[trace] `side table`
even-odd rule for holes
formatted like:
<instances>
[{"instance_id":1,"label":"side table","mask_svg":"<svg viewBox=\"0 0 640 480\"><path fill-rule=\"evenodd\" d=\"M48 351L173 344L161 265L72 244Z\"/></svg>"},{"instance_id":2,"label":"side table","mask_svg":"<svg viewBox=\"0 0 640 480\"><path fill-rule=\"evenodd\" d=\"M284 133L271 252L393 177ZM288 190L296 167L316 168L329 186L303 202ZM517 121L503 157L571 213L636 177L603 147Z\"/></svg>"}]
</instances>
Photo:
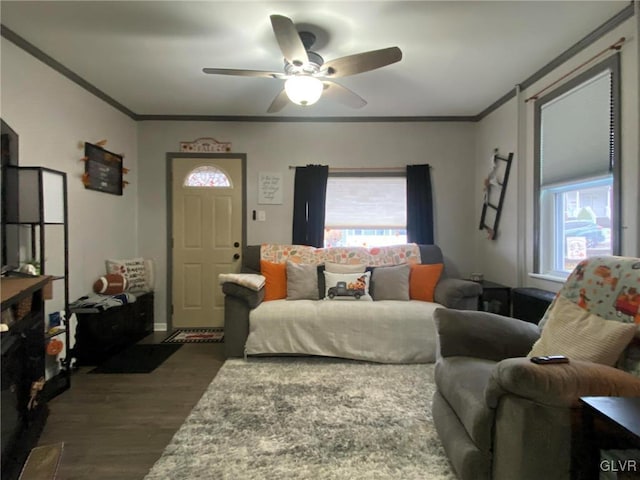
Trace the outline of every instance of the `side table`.
<instances>
[{"instance_id":1,"label":"side table","mask_svg":"<svg viewBox=\"0 0 640 480\"><path fill-rule=\"evenodd\" d=\"M640 397L580 397L581 415L579 421L574 421L572 434L571 467L571 479L576 480L600 479L600 473L621 474L617 478L640 478ZM615 460L601 459L600 450L627 449L631 454L623 460Z\"/></svg>"},{"instance_id":2,"label":"side table","mask_svg":"<svg viewBox=\"0 0 640 480\"><path fill-rule=\"evenodd\" d=\"M554 299L556 294L553 292L544 290L537 288L514 288L512 291L512 317L533 323L538 324L544 315L549 306Z\"/></svg>"},{"instance_id":3,"label":"side table","mask_svg":"<svg viewBox=\"0 0 640 480\"><path fill-rule=\"evenodd\" d=\"M478 310L509 316L511 307L511 287L506 286L492 281L484 280L485 281L479 282L483 289L481 296L479 298Z\"/></svg>"}]
</instances>

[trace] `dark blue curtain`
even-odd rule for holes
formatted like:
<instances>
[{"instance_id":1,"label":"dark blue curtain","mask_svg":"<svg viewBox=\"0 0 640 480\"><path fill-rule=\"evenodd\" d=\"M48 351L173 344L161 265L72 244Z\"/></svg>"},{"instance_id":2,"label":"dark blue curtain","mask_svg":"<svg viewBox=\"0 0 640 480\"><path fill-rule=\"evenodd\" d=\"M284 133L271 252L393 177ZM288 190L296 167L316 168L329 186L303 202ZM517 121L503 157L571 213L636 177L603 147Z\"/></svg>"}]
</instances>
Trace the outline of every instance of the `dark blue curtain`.
<instances>
[{"instance_id":1,"label":"dark blue curtain","mask_svg":"<svg viewBox=\"0 0 640 480\"><path fill-rule=\"evenodd\" d=\"M326 191L328 176L328 166L316 165L308 165L304 167L296 167L294 189L293 234L293 244L323 247L324 237Z\"/></svg>"},{"instance_id":2,"label":"dark blue curtain","mask_svg":"<svg viewBox=\"0 0 640 480\"><path fill-rule=\"evenodd\" d=\"M430 167L427 163L422 165L407 165L406 176L407 186L406 190L407 198L407 239L409 243L426 244L434 244L434 226L433 209L432 190L430 174Z\"/></svg>"}]
</instances>

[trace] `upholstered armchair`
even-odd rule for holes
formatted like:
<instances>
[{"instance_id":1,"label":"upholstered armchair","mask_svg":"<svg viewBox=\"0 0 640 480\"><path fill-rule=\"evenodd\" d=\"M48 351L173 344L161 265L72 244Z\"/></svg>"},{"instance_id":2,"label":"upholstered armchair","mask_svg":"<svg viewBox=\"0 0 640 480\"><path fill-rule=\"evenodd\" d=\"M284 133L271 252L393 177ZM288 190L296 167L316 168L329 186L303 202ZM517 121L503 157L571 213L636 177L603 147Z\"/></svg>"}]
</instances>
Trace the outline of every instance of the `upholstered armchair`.
<instances>
[{"instance_id":1,"label":"upholstered armchair","mask_svg":"<svg viewBox=\"0 0 640 480\"><path fill-rule=\"evenodd\" d=\"M570 479L572 428L580 417L579 398L583 396L640 396L640 350L637 336L640 323L640 258L598 257L583 262L573 271L538 325L490 313L439 309L434 314L438 335L439 349L435 372L436 392L433 399L433 418L439 437L460 480L498 479L503 480ZM529 356L563 354L571 359L568 364L539 365L531 362Z\"/></svg>"}]
</instances>

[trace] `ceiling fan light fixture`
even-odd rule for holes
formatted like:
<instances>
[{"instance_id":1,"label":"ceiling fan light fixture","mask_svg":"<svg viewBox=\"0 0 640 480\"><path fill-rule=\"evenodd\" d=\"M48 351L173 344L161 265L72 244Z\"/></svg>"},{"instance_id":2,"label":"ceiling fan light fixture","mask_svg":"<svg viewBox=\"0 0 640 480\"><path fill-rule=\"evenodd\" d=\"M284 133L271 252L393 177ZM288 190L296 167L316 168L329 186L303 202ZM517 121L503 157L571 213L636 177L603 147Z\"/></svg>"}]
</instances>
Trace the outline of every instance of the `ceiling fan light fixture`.
<instances>
[{"instance_id":1,"label":"ceiling fan light fixture","mask_svg":"<svg viewBox=\"0 0 640 480\"><path fill-rule=\"evenodd\" d=\"M312 105L317 102L320 98L324 87L322 81L314 77L306 75L297 75L286 80L285 85L285 90L288 97L293 103L304 106Z\"/></svg>"}]
</instances>

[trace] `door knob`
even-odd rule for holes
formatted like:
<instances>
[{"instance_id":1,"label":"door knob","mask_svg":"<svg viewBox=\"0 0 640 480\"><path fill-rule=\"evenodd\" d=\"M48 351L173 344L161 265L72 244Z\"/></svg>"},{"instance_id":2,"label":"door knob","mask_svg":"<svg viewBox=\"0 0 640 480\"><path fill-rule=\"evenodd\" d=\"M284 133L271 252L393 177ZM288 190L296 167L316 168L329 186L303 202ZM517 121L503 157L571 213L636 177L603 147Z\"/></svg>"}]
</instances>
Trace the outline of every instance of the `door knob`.
<instances>
[{"instance_id":1,"label":"door knob","mask_svg":"<svg viewBox=\"0 0 640 480\"><path fill-rule=\"evenodd\" d=\"M240 246L239 242L235 242L234 245L234 247L238 248Z\"/></svg>"},{"instance_id":2,"label":"door knob","mask_svg":"<svg viewBox=\"0 0 640 480\"><path fill-rule=\"evenodd\" d=\"M240 254L236 253L233 255L233 259L236 260L238 260L240 258Z\"/></svg>"}]
</instances>

